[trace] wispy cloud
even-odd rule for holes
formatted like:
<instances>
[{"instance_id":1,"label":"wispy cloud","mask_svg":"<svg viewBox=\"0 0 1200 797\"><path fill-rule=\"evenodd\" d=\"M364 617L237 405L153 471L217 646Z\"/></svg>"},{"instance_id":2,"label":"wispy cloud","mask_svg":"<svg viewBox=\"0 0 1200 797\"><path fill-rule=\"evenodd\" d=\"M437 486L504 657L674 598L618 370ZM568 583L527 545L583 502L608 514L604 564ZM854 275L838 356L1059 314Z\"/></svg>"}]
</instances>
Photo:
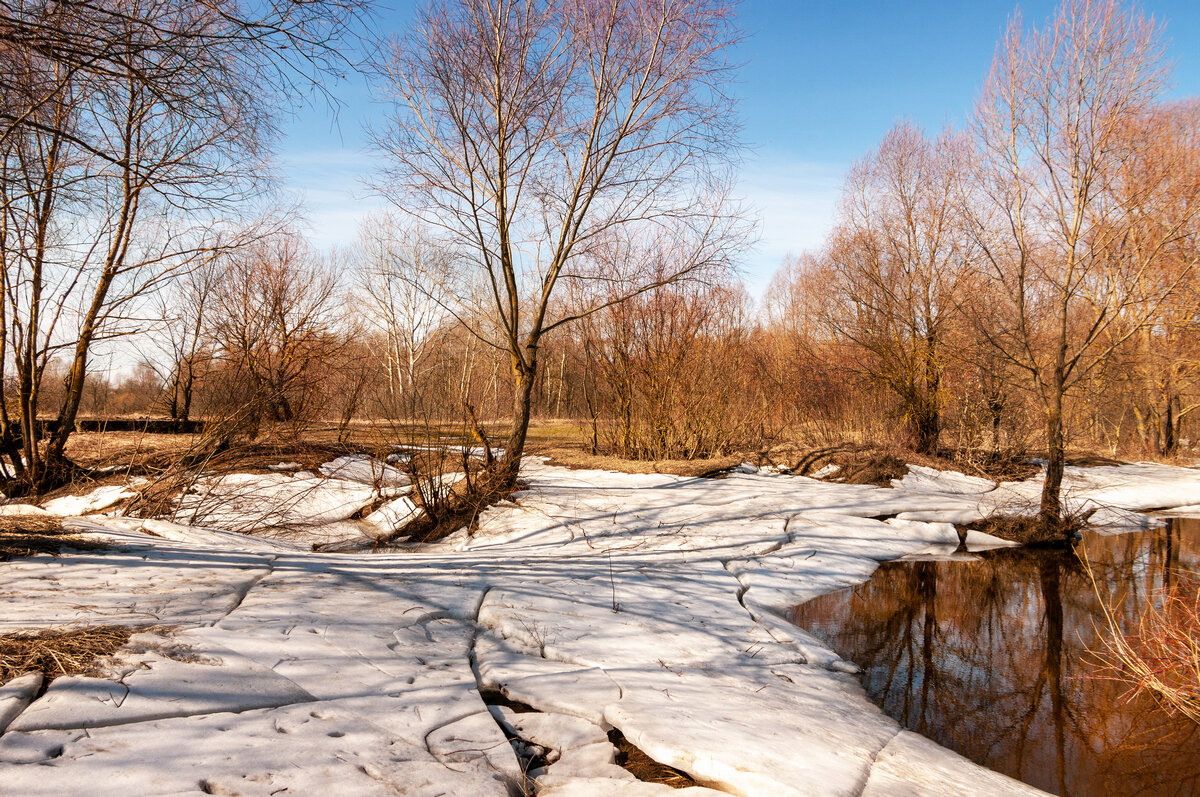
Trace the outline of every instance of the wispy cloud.
<instances>
[{"instance_id":1,"label":"wispy cloud","mask_svg":"<svg viewBox=\"0 0 1200 797\"><path fill-rule=\"evenodd\" d=\"M746 279L752 292L760 295L786 255L820 247L833 223L846 164L800 160L777 154L757 154L743 167L737 191L759 223L759 239L745 259ZM287 187L302 199L309 223L312 242L320 248L342 247L354 242L361 218L387 204L367 187L377 165L371 153L341 150L290 152L280 165Z\"/></svg>"},{"instance_id":2,"label":"wispy cloud","mask_svg":"<svg viewBox=\"0 0 1200 797\"><path fill-rule=\"evenodd\" d=\"M361 219L369 213L385 206L384 200L372 193L368 184L375 168L374 157L367 153L342 150L292 152L281 162L281 170L287 188L301 199L308 223L310 239L315 246L324 249L347 246L355 240Z\"/></svg>"},{"instance_id":3,"label":"wispy cloud","mask_svg":"<svg viewBox=\"0 0 1200 797\"><path fill-rule=\"evenodd\" d=\"M820 247L832 226L835 216L846 164L814 162L774 155L759 155L744 167L739 180L738 189L750 211L759 221L759 241L746 258L747 281L752 292L759 296L786 255Z\"/></svg>"}]
</instances>

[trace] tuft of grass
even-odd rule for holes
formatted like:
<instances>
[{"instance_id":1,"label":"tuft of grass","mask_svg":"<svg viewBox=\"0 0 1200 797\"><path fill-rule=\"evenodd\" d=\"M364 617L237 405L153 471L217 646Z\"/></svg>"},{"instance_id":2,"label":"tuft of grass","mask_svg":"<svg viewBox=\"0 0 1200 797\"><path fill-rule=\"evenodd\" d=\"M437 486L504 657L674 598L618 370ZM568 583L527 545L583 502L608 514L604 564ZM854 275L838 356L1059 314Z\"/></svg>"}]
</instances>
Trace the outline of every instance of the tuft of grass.
<instances>
[{"instance_id":1,"label":"tuft of grass","mask_svg":"<svg viewBox=\"0 0 1200 797\"><path fill-rule=\"evenodd\" d=\"M0 561L7 561L17 557L27 557L39 554L59 555L64 549L89 550L100 550L109 547L104 543L91 540L63 529L61 518L55 516L35 515L16 515L12 516L0 516Z\"/></svg>"},{"instance_id":2,"label":"tuft of grass","mask_svg":"<svg viewBox=\"0 0 1200 797\"><path fill-rule=\"evenodd\" d=\"M43 676L43 690L55 677L94 673L100 660L111 655L127 643L131 635L144 629L135 627L112 625L98 625L67 629L58 629L0 634L0 684L18 676L39 671Z\"/></svg>"},{"instance_id":3,"label":"tuft of grass","mask_svg":"<svg viewBox=\"0 0 1200 797\"><path fill-rule=\"evenodd\" d=\"M1200 574L1184 572L1172 589L1163 588L1150 597L1139 616L1136 628L1124 632L1117 620L1113 606L1101 594L1092 577L1108 626L1101 650L1093 651L1102 667L1097 677L1120 681L1128 686L1126 700L1148 695L1169 713L1184 716L1200 725Z\"/></svg>"},{"instance_id":4,"label":"tuft of grass","mask_svg":"<svg viewBox=\"0 0 1200 797\"><path fill-rule=\"evenodd\" d=\"M835 458L835 462L840 466L832 480L848 484L891 487L893 479L902 479L908 472L908 465L901 459L890 452L871 451L845 455Z\"/></svg>"}]
</instances>

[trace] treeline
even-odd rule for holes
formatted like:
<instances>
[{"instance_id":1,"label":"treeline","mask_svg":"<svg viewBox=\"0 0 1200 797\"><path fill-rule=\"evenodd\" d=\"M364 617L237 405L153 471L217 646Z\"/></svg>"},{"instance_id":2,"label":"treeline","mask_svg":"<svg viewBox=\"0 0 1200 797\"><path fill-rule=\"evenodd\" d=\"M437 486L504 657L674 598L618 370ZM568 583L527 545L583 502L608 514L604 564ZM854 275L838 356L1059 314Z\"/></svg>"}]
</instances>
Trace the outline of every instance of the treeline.
<instances>
[{"instance_id":1,"label":"treeline","mask_svg":"<svg viewBox=\"0 0 1200 797\"><path fill-rule=\"evenodd\" d=\"M929 455L948 448L1042 452L1060 477L1067 445L1134 456L1172 456L1194 444L1200 399L1200 102L1161 100L1168 76L1155 23L1110 3L1067 3L1043 28L1027 31L1015 22L1002 43L969 124L930 135L903 121L848 172L836 225L821 250L787 259L756 308L723 257L681 265L678 252L694 251L670 237L606 240L588 251L588 269L554 293L513 299L512 315L574 319L536 341L536 370L524 372L503 342L520 336L490 301L495 284L480 279L454 242L406 216L385 213L366 220L357 246L329 261L307 251L294 233L272 235L189 276L165 317L180 318L165 369L170 415L185 417L196 393L205 414L250 405L249 424L309 417L447 421L472 413L489 420L510 417L516 381L531 379L532 414L581 421L592 449L633 458L703 457L785 441L819 444L851 439L897 442ZM631 292L618 276L632 269L642 274L643 287Z\"/></svg>"},{"instance_id":2,"label":"treeline","mask_svg":"<svg viewBox=\"0 0 1200 797\"><path fill-rule=\"evenodd\" d=\"M644 15L595 15L570 3L464 0L425 9L413 35L378 53L379 94L391 107L374 136L380 155L379 192L397 208L365 220L355 247L316 253L286 213L267 212L258 167L268 148L276 106L343 63L337 53L360 2L280 3L266 22L174 0L147 0L116 16L106 4L27 4L0 25L2 180L0 250L5 259L0 450L34 488L63 464L63 446L79 413L151 414L214 421L223 439L331 421L347 432L355 419L421 426L436 422L510 421L499 478L514 480L530 417L568 418L582 425L590 449L632 458L706 457L782 443L894 442L931 455L950 449L1042 452L1048 462L1043 518L1061 518L1058 490L1067 444L1133 455L1173 456L1197 438L1200 103L1163 100L1169 78L1157 25L1111 0L1068 0L1043 27L1010 26L967 123L932 135L902 122L849 171L836 224L822 249L787 259L756 307L733 268L752 236L748 216L730 194L737 146L727 49L738 37L728 6L706 0L678 0ZM136 350L144 366L117 385L99 376L95 351ZM38 414L59 419L49 440L38 445ZM75 39L80 25L95 28L96 39Z\"/></svg>"}]
</instances>

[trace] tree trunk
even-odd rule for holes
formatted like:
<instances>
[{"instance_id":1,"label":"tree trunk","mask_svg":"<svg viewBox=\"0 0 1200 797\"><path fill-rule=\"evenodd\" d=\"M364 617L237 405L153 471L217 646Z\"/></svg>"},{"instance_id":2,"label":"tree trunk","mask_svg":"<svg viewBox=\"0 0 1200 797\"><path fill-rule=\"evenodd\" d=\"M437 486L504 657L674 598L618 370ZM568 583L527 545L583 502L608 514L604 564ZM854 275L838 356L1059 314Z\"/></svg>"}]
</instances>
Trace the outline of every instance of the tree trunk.
<instances>
[{"instance_id":1,"label":"tree trunk","mask_svg":"<svg viewBox=\"0 0 1200 797\"><path fill-rule=\"evenodd\" d=\"M1062 410L1062 391L1056 386L1050 399L1050 406L1047 411L1047 464L1045 481L1041 497L1040 512L1040 519L1048 529L1062 524L1063 510L1061 498L1061 486L1064 472L1065 460L1064 436Z\"/></svg>"},{"instance_id":2,"label":"tree trunk","mask_svg":"<svg viewBox=\"0 0 1200 797\"><path fill-rule=\"evenodd\" d=\"M531 416L533 388L537 374L536 346L526 346L526 360L513 356L514 388L513 414L510 434L503 457L500 464L503 476L510 486L516 482L525 444Z\"/></svg>"},{"instance_id":3,"label":"tree trunk","mask_svg":"<svg viewBox=\"0 0 1200 797\"><path fill-rule=\"evenodd\" d=\"M933 455L937 453L940 437L940 419L937 408L926 406L915 410L911 416L910 425L910 431L913 438L915 451L920 454Z\"/></svg>"}]
</instances>

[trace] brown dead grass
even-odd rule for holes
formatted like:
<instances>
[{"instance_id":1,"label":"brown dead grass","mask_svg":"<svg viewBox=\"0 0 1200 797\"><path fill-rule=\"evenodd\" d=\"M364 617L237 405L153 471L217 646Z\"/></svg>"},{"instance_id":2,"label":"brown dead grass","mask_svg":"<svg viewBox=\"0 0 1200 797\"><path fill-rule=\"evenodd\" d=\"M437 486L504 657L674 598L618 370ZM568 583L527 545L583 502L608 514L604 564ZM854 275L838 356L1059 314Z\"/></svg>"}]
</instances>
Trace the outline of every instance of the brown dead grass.
<instances>
[{"instance_id":1,"label":"brown dead grass","mask_svg":"<svg viewBox=\"0 0 1200 797\"><path fill-rule=\"evenodd\" d=\"M651 783L664 784L676 789L681 789L699 785L693 778L681 771L656 761L626 739L619 730L614 729L608 733L610 741L616 749L616 763L641 781Z\"/></svg>"},{"instance_id":2,"label":"brown dead grass","mask_svg":"<svg viewBox=\"0 0 1200 797\"><path fill-rule=\"evenodd\" d=\"M82 467L91 468L119 465L136 467L152 457L188 451L198 439L198 435L168 434L154 434L143 432L110 431L106 432L75 432L69 439L65 453L69 459Z\"/></svg>"},{"instance_id":3,"label":"brown dead grass","mask_svg":"<svg viewBox=\"0 0 1200 797\"><path fill-rule=\"evenodd\" d=\"M839 464L839 470L831 476L831 480L846 484L865 485L872 485L891 488L893 479L902 479L909 471L906 462L890 452L880 451L866 451L842 455L834 458L835 464Z\"/></svg>"},{"instance_id":4,"label":"brown dead grass","mask_svg":"<svg viewBox=\"0 0 1200 797\"><path fill-rule=\"evenodd\" d=\"M997 452L974 449L946 449L936 455L921 454L900 446L865 443L845 443L821 448L805 448L794 446L779 446L762 455L762 459L772 464L783 465L802 475L807 475L829 464L837 464L840 470L828 479L837 482L891 486L891 479L902 478L907 471L906 465L918 465L944 471L956 471L994 481L1020 481L1037 474L1038 466L1027 461L1028 457L1023 451Z\"/></svg>"},{"instance_id":5,"label":"brown dead grass","mask_svg":"<svg viewBox=\"0 0 1200 797\"><path fill-rule=\"evenodd\" d=\"M560 446L534 447L527 454L548 456L549 464L572 469L601 470L641 474L655 473L697 477L712 475L736 466L748 458L743 456L733 455L717 458L690 460L661 460L655 461L631 460L609 455L588 454L580 448Z\"/></svg>"},{"instance_id":6,"label":"brown dead grass","mask_svg":"<svg viewBox=\"0 0 1200 797\"><path fill-rule=\"evenodd\" d=\"M1088 573L1105 616L1107 630L1102 647L1092 651L1100 666L1095 677L1124 683L1128 688L1125 700L1147 694L1168 712L1185 716L1200 725L1200 575L1185 571L1178 573L1178 582L1169 589L1159 589L1141 608L1136 626L1126 632L1117 618L1118 607L1098 588L1089 566Z\"/></svg>"},{"instance_id":7,"label":"brown dead grass","mask_svg":"<svg viewBox=\"0 0 1200 797\"><path fill-rule=\"evenodd\" d=\"M131 635L143 629L134 627L113 625L99 625L66 629L0 634L0 684L29 672L40 672L43 676L43 688L55 678L66 675L86 675L95 673L100 660L111 655L128 642Z\"/></svg>"},{"instance_id":8,"label":"brown dead grass","mask_svg":"<svg viewBox=\"0 0 1200 797\"><path fill-rule=\"evenodd\" d=\"M969 524L957 526L962 537L969 528L997 537L1031 547L1064 547L1069 545L1077 533L1084 529L1091 512L1084 516L1068 516L1056 524L1046 524L1037 516L1025 516L997 515Z\"/></svg>"},{"instance_id":9,"label":"brown dead grass","mask_svg":"<svg viewBox=\"0 0 1200 797\"><path fill-rule=\"evenodd\" d=\"M59 555L64 549L85 550L99 550L107 548L106 544L80 536L64 529L61 517L38 515L16 515L12 516L0 516L0 561L6 561L18 557L26 557L42 554Z\"/></svg>"}]
</instances>

